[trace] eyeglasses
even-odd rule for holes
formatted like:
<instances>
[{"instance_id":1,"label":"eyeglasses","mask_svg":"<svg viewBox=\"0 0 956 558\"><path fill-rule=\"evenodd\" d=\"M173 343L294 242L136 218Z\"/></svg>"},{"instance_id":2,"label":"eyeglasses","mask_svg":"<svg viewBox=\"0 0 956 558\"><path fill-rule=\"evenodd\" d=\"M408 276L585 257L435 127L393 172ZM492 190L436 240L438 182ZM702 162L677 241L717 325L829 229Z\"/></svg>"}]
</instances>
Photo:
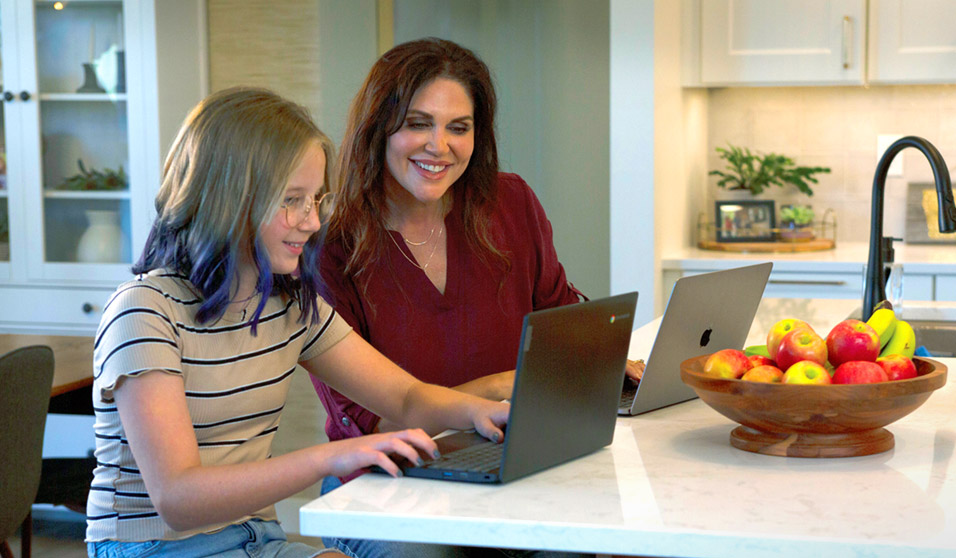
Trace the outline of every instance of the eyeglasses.
<instances>
[{"instance_id":1,"label":"eyeglasses","mask_svg":"<svg viewBox=\"0 0 956 558\"><path fill-rule=\"evenodd\" d=\"M297 227L311 215L313 208L317 208L320 223L325 223L332 214L334 206L334 194L329 192L313 197L309 196L302 196L288 197L279 205L284 211L287 224L290 227Z\"/></svg>"}]
</instances>

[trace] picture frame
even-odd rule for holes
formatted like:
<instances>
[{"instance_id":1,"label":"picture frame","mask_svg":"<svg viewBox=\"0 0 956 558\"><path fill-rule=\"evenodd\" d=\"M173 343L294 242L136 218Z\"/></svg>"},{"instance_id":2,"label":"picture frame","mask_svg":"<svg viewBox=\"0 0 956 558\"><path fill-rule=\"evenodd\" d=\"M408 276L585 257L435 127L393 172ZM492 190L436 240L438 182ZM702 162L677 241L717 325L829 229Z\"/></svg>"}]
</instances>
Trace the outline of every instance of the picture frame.
<instances>
[{"instance_id":1,"label":"picture frame","mask_svg":"<svg viewBox=\"0 0 956 558\"><path fill-rule=\"evenodd\" d=\"M747 200L743 201L715 201L715 229L717 242L770 242L774 240L776 224L775 205L774 200Z\"/></svg>"}]
</instances>

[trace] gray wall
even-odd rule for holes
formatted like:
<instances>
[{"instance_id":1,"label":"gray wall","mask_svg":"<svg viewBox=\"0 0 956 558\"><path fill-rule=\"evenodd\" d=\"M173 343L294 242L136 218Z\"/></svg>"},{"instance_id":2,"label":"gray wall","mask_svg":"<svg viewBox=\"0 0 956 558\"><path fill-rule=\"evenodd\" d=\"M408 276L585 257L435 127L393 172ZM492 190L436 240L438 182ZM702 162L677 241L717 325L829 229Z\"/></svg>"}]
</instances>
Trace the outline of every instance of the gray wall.
<instances>
[{"instance_id":1,"label":"gray wall","mask_svg":"<svg viewBox=\"0 0 956 558\"><path fill-rule=\"evenodd\" d=\"M592 298L608 295L610 291L609 93L610 81L609 38L609 10L608 1L552 0L396 0L394 4L394 35L396 44L429 35L453 40L475 51L491 67L499 98L498 129L499 154L503 170L519 173L538 195L554 227L555 246L572 282Z\"/></svg>"}]
</instances>

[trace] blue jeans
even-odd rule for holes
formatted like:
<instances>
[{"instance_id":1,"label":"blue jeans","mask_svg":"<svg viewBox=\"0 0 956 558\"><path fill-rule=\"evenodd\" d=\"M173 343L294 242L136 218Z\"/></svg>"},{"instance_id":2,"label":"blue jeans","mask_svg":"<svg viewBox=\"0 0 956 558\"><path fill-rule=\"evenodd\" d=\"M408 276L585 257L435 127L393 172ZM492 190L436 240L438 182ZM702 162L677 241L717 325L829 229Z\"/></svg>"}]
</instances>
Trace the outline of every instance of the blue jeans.
<instances>
[{"instance_id":1,"label":"blue jeans","mask_svg":"<svg viewBox=\"0 0 956 558\"><path fill-rule=\"evenodd\" d=\"M323 543L328 548L333 548L353 558L574 558L594 555L546 551L529 551L523 550L452 546L432 544L353 539L344 539L332 537L322 537ZM327 477L322 481L321 494L326 494L343 484L337 477Z\"/></svg>"},{"instance_id":2,"label":"blue jeans","mask_svg":"<svg viewBox=\"0 0 956 558\"><path fill-rule=\"evenodd\" d=\"M316 549L301 543L289 543L284 532L277 522L254 519L242 524L231 526L212 534L201 534L180 540L158 540L142 542L101 541L87 543L89 558L158 558L162 557L193 558L217 557L222 558L310 558L332 551Z\"/></svg>"}]
</instances>

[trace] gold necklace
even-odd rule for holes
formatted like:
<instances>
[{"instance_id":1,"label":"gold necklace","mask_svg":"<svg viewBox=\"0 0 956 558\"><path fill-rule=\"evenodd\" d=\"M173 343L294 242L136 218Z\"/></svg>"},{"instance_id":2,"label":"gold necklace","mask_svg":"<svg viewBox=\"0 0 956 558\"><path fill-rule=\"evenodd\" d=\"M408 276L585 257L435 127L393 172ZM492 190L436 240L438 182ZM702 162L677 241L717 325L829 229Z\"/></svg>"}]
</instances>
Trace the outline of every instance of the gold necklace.
<instances>
[{"instance_id":1,"label":"gold necklace","mask_svg":"<svg viewBox=\"0 0 956 558\"><path fill-rule=\"evenodd\" d=\"M430 254L424 265L419 265L416 261L409 257L396 241L394 239L393 235L386 229L386 233L401 254L413 265L425 272L437 250L443 231L443 223L439 230L438 237Z\"/></svg>"},{"instance_id":2,"label":"gold necklace","mask_svg":"<svg viewBox=\"0 0 956 558\"><path fill-rule=\"evenodd\" d=\"M409 240L402 235L405 242L409 245L419 247L417 246L422 246L428 243L432 237L435 231L435 227L432 228L428 236L424 241L418 242L414 242Z\"/></svg>"}]
</instances>

